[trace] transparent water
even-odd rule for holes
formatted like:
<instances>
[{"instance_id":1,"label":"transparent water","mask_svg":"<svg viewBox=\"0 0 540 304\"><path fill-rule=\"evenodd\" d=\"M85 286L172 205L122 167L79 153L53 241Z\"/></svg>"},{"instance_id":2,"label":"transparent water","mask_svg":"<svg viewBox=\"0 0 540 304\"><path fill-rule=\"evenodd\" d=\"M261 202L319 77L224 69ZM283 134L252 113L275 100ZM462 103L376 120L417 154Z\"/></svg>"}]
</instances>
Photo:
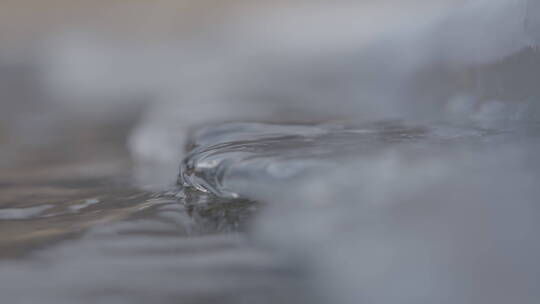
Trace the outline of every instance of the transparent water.
<instances>
[{"instance_id":1,"label":"transparent water","mask_svg":"<svg viewBox=\"0 0 540 304\"><path fill-rule=\"evenodd\" d=\"M0 276L2 300L11 303L230 303L277 302L292 303L298 299L296 290L301 286L300 274L286 267L265 250L253 245L245 234L249 221L259 207L253 202L240 200L232 202L188 191L150 192L139 189L127 176L130 167L122 164L123 159L114 158L109 151L98 161L90 163L82 158L73 162L27 167L17 166L2 170L1 181L0 224ZM64 147L75 148L73 144L65 143ZM93 142L103 147L111 144Z\"/></svg>"},{"instance_id":2,"label":"transparent water","mask_svg":"<svg viewBox=\"0 0 540 304\"><path fill-rule=\"evenodd\" d=\"M242 10L181 38L170 33L152 41L125 38L82 24L44 37L23 52L2 41L0 61L0 294L6 303L356 303L475 304L538 303L539 267L539 138L540 8L534 0L428 0L390 1L335 1L331 3L286 3L257 10ZM152 10L148 20L162 19L160 10Z\"/></svg>"},{"instance_id":3,"label":"transparent water","mask_svg":"<svg viewBox=\"0 0 540 304\"><path fill-rule=\"evenodd\" d=\"M540 252L536 234L538 230L538 196L540 132L538 123L517 124L509 128L488 129L471 126L456 126L432 123L423 125L398 122L380 122L352 125L340 123L312 125L281 125L254 123L230 123L201 129L192 141L193 150L185 159L181 169L179 181L183 186L223 197L239 197L255 199L268 205L254 227L256 242L272 248L288 259L289 265L295 265L310 273L309 282L319 287L309 291L320 295L324 302L357 303L360 298L372 303L505 303L512 301L535 303L539 296L534 287L538 281L539 265L536 258Z\"/></svg>"}]
</instances>

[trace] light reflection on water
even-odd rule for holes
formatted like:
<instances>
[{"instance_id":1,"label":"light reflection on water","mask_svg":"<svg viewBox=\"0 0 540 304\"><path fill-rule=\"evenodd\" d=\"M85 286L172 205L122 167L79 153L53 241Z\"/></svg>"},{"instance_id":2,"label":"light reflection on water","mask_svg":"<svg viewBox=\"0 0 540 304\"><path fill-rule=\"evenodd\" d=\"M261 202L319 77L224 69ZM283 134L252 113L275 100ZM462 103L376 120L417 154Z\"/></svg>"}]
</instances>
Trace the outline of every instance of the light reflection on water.
<instances>
[{"instance_id":1,"label":"light reflection on water","mask_svg":"<svg viewBox=\"0 0 540 304\"><path fill-rule=\"evenodd\" d=\"M295 287L300 282L294 273L284 268L271 255L250 245L242 232L244 220L254 207L253 203L241 202L235 204L212 204L212 198L191 193L186 196L177 193L157 194L124 187L112 187L97 184L85 187L62 186L18 187L4 187L10 194L11 202L4 201L0 210L0 288L3 300L14 303L202 303L219 301L223 303L284 302L289 301ZM191 203L184 203L187 196Z\"/></svg>"},{"instance_id":2,"label":"light reflection on water","mask_svg":"<svg viewBox=\"0 0 540 304\"><path fill-rule=\"evenodd\" d=\"M111 36L101 30L75 26L36 43L15 62L0 61L0 296L7 303L197 303L201 302L248 303L312 303L301 290L307 283L300 268L309 272L308 293L326 296L318 302L358 303L358 297L374 303L538 303L537 290L527 289L538 282L537 208L538 146L537 126L518 126L538 122L540 54L537 48L540 17L537 2L500 0L440 1L339 1L307 7L266 9L214 25L189 39L167 36L152 43ZM320 134L322 128L248 124L248 132L240 132L218 144L212 135L203 145L211 149L190 155L195 160L185 176L184 184L225 197L247 196L265 202L268 207L252 228L251 220L263 205L248 201L229 200L191 191L163 194L137 188L131 177L146 180L145 189L175 176L189 128L223 120L290 121L297 123L336 119L375 120L397 117L407 120L450 120L457 124L474 124L462 137L460 128L400 128L389 130L356 128ZM458 143L459 149L448 149L429 140ZM284 264L268 247L288 255ZM501 137L484 133L484 129L504 130ZM230 142L249 134L259 137L242 142ZM151 9L156 20L165 16ZM111 19L122 19L113 12Z\"/></svg>"},{"instance_id":3,"label":"light reflection on water","mask_svg":"<svg viewBox=\"0 0 540 304\"><path fill-rule=\"evenodd\" d=\"M254 202L240 201L220 204L224 201L207 195L175 190L170 192L153 192L139 189L130 179L131 165L119 135L109 139L111 132L123 132L111 125L109 134L98 126L82 128L75 124L51 144L31 146L20 152L6 153L12 155L0 172L0 293L5 303L211 303L294 303L296 291L302 283L297 273L286 268L269 253L252 245L245 235L250 215L258 209ZM78 134L100 133L87 136L85 140L70 138L70 132Z\"/></svg>"}]
</instances>

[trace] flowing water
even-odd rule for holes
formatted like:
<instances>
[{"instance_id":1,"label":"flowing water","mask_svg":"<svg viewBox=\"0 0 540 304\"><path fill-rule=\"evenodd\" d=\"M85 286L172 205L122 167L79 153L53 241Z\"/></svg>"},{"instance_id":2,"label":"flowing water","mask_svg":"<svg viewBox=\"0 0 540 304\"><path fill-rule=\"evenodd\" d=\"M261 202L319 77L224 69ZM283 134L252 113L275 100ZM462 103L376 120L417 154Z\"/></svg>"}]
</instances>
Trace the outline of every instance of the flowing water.
<instances>
[{"instance_id":1,"label":"flowing water","mask_svg":"<svg viewBox=\"0 0 540 304\"><path fill-rule=\"evenodd\" d=\"M38 164L28 159L16 161L2 171L1 179L0 238L0 275L2 302L16 303L211 303L294 302L297 289L301 286L300 274L290 270L266 251L252 245L245 234L249 220L259 207L253 202L240 200L233 202L194 192L177 190L154 192L142 190L129 178L130 166L126 151L115 141L95 140L87 139L83 145L92 145L91 152L80 159L47 160L45 147L25 153L40 159ZM71 151L88 148L68 139L62 141L62 147Z\"/></svg>"},{"instance_id":2,"label":"flowing water","mask_svg":"<svg viewBox=\"0 0 540 304\"><path fill-rule=\"evenodd\" d=\"M540 208L540 109L540 51L540 6L533 0L394 1L390 0L284 4L240 11L185 38L167 37L153 41L110 37L83 26L45 37L23 53L2 45L0 55L0 302L17 304L98 303L296 303L535 304L539 302Z\"/></svg>"},{"instance_id":3,"label":"flowing water","mask_svg":"<svg viewBox=\"0 0 540 304\"><path fill-rule=\"evenodd\" d=\"M15 123L5 125L2 139L0 185L0 289L2 303L211 303L295 302L302 295L296 292L302 285L301 274L287 268L267 251L253 245L246 235L247 225L259 206L251 201L230 201L190 191L181 191L175 187L156 191L143 188L133 179L133 164L125 145L126 138L137 119L137 110L126 113L119 119L106 123L86 122L76 116L66 120L54 118L51 124L48 111L42 109L44 120L36 112L48 98L34 81L35 69L9 66L0 70L10 79L12 87L4 91L7 107L20 101L23 93L33 102L14 113L25 117L19 123L34 124L31 130L18 127ZM10 122L11 118L5 116L3 122Z\"/></svg>"},{"instance_id":4,"label":"flowing water","mask_svg":"<svg viewBox=\"0 0 540 304\"><path fill-rule=\"evenodd\" d=\"M186 187L224 197L241 197L254 199L268 204L255 229L256 240L288 258L289 263L309 273L309 282L322 288L322 302L358 303L359 298L370 303L398 303L402 301L418 303L534 303L539 296L535 289L540 269L536 259L540 251L536 236L538 229L538 198L540 131L538 123L518 124L508 128L493 129L432 123L422 125L399 122L378 122L358 125L335 123L312 125L282 125L255 123L230 123L201 129L192 141L192 151L183 162L179 182Z\"/></svg>"}]
</instances>

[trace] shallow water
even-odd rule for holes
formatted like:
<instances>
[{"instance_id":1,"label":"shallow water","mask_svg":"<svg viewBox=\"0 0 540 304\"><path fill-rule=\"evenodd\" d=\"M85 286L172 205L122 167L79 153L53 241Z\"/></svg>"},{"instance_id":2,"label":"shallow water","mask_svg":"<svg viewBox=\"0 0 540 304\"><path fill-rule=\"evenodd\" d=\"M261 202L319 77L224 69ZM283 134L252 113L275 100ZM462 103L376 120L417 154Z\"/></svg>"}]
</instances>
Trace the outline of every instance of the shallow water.
<instances>
[{"instance_id":1,"label":"shallow water","mask_svg":"<svg viewBox=\"0 0 540 304\"><path fill-rule=\"evenodd\" d=\"M242 234L237 233L237 219L227 219L226 212L219 212L219 218L209 219L204 210L190 210L174 197L158 197L145 193L126 193L119 189L100 192L106 194L90 200L68 203L69 211L53 210L36 217L1 222L3 230L7 237L2 238L3 254L10 254L18 258L0 262L3 299L12 303L206 303L239 303L289 301L298 277L279 264L268 254L251 246ZM91 205L74 211L86 203Z\"/></svg>"},{"instance_id":2,"label":"shallow water","mask_svg":"<svg viewBox=\"0 0 540 304\"><path fill-rule=\"evenodd\" d=\"M149 40L112 34L107 26L82 21L20 48L1 43L0 60L0 303L263 303L476 304L539 303L539 207L540 153L539 130L540 6L534 0L390 0L386 1L283 2L254 9L241 9L201 28L194 24L192 34L180 37L170 33ZM165 0L160 2L144 20L177 19ZM105 19L121 23L125 13L147 11L144 5L133 11L117 5ZM125 24L127 32L142 29Z\"/></svg>"},{"instance_id":3,"label":"shallow water","mask_svg":"<svg viewBox=\"0 0 540 304\"><path fill-rule=\"evenodd\" d=\"M287 302L294 293L295 285L300 285L299 276L276 261L270 254L251 245L242 232L245 219L253 210L253 202L214 205L215 198L195 198L193 193L186 204L186 198L171 194L158 194L143 192L123 186L112 187L95 185L62 187L60 183L53 187L42 185L37 188L8 188L13 198L0 209L1 221L0 250L0 279L3 300L13 303L215 303Z\"/></svg>"},{"instance_id":4,"label":"shallow water","mask_svg":"<svg viewBox=\"0 0 540 304\"><path fill-rule=\"evenodd\" d=\"M306 175L324 175L360 157L365 157L408 144L423 145L430 145L434 148L468 143L474 145L490 139L489 135L495 136L498 132L494 130L470 127L430 124L426 126L396 121L384 121L372 123L358 124L330 123L314 125L284 125L264 123L231 123L208 127L197 132L191 144L192 150L186 157L180 169L179 183L186 186L225 197L240 197L241 195L227 188L226 183L235 179L256 179L265 177L276 180L294 180Z\"/></svg>"},{"instance_id":5,"label":"shallow water","mask_svg":"<svg viewBox=\"0 0 540 304\"><path fill-rule=\"evenodd\" d=\"M56 149L47 144L24 146L15 153L5 146L6 155L13 155L0 172L0 292L5 303L213 303L273 303L277 302L292 303L302 295L297 292L302 286L301 274L288 268L267 251L252 245L245 234L253 213L257 213L258 205L253 202L240 200L232 202L204 194L176 189L156 192L141 189L131 177L131 163L121 141L122 135L110 137L111 132L101 133L100 129L72 124L70 129L78 134L99 132L82 140L63 132L54 142L67 151L82 151L69 157L62 157ZM124 132L122 126L109 127L111 131Z\"/></svg>"},{"instance_id":6,"label":"shallow water","mask_svg":"<svg viewBox=\"0 0 540 304\"><path fill-rule=\"evenodd\" d=\"M540 140L537 123L531 122L490 129L473 125L384 121L369 123L331 122L307 125L242 122L210 125L195 131L190 141L189 152L180 169L179 188L158 192L140 191L129 178L129 163L117 156L115 143L95 141L96 145L111 146L91 162L74 159L70 164L53 163L49 166L14 166L2 172L2 207L0 211L0 279L3 298L12 303L254 303L326 303L332 301L355 304L360 297L369 297L371 303L395 303L404 299L424 303L503 303L516 298L521 303L535 303L538 294L530 290L538 272L537 207ZM449 273L446 265L454 265Z\"/></svg>"},{"instance_id":7,"label":"shallow water","mask_svg":"<svg viewBox=\"0 0 540 304\"><path fill-rule=\"evenodd\" d=\"M310 274L308 281L318 287L309 290L321 297L322 302L356 303L365 297L371 303L505 303L512 301L535 303L539 296L533 286L538 283L539 264L536 259L540 251L536 235L538 228L538 195L540 138L539 124L532 122L490 129L471 125L454 125L435 123L376 122L361 124L330 123L314 125L282 125L258 123L231 123L207 127L197 132L191 142L192 149L182 164L179 182L186 187L224 197L244 197L266 203L267 207L257 219L253 237L256 243L271 248L287 258L289 265L295 265Z\"/></svg>"}]
</instances>

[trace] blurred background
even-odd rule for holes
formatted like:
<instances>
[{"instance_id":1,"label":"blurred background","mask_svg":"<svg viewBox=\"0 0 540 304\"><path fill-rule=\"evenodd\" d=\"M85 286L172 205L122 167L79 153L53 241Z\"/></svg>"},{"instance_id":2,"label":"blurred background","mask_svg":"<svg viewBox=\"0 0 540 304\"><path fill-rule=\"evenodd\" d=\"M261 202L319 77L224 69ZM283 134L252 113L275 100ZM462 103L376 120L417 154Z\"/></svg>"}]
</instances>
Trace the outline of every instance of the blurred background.
<instances>
[{"instance_id":1,"label":"blurred background","mask_svg":"<svg viewBox=\"0 0 540 304\"><path fill-rule=\"evenodd\" d=\"M332 1L250 0L0 0L0 252L0 274L0 289L10 303L38 303L40 292L48 291L42 303L73 303L73 299L95 303L175 302L174 297L203 302L214 300L226 294L247 295L241 299L247 302L271 294L269 302L280 298L278 289L286 285L292 289L285 293L290 302L311 300L293 291L302 281L240 237L222 236L223 231L236 233L239 221L251 207L243 205L240 211L205 209L208 198L193 199L203 205L191 209L177 206L177 198L159 196L174 187L189 135L199 127L223 121L256 121L282 123L316 123L330 121L353 121L404 120L430 123L447 122L490 130L538 121L540 97L540 0L340 0ZM178 265L171 259L158 266L150 262L172 252L209 252L194 263L203 269L193 284L177 291L171 281L179 279L162 268L190 266L192 255ZM123 263L110 259L102 238L124 241L124 234L138 234L135 244L119 245L120 249L138 248L144 251L140 260ZM202 241L179 249L147 241L153 235L204 236ZM134 269L135 277L147 274L154 284L133 279L117 285L110 283L134 275L125 269ZM254 283L238 290L211 278L232 276L231 286ZM35 275L27 284L37 292L27 293L16 285ZM41 284L51 275L60 277L57 285ZM76 277L76 289L67 295L63 290ZM88 289L112 285L110 294ZM111 266L119 276L100 276ZM69 242L68 248L52 246L60 241ZM137 299L137 288L148 295ZM226 301L237 304L239 299L233 296ZM209 296L199 286L210 286Z\"/></svg>"},{"instance_id":2,"label":"blurred background","mask_svg":"<svg viewBox=\"0 0 540 304\"><path fill-rule=\"evenodd\" d=\"M390 118L441 119L452 109L466 116L483 100L525 101L535 95L536 86L529 84L538 76L537 61L537 53L526 47L535 45L538 38L538 4L533 1L427 1L423 0L391 1L239 1L191 1L185 0L149 1L2 1L0 13L0 62L2 73L2 141L12 143L2 151L11 158L1 157L5 166L17 158L31 157L15 146L37 146L41 143L50 144L53 139L91 141L93 137L123 137L136 161L161 166L150 179L174 175L170 168L180 157L186 128L214 120L243 119L264 119L276 121L315 121L327 119L371 119ZM70 131L76 128L93 129L99 126L100 131ZM86 144L84 150L99 149L99 145Z\"/></svg>"}]
</instances>

